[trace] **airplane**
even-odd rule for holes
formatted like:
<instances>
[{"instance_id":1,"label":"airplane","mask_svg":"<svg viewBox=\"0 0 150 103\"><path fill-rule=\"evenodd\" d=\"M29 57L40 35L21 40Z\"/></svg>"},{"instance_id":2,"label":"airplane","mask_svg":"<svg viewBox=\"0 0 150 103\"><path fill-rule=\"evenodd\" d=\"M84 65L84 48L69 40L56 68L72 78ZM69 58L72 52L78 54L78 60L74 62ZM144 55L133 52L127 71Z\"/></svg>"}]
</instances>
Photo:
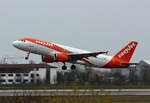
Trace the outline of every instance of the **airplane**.
<instances>
[{"instance_id":1,"label":"airplane","mask_svg":"<svg viewBox=\"0 0 150 103\"><path fill-rule=\"evenodd\" d=\"M32 53L37 54L42 56L42 61L48 63L58 62L62 62L63 64L62 69L65 70L67 69L66 62L71 63L72 63L71 68L72 70L76 69L76 64L79 64L93 67L102 68L112 68L110 69L117 68L128 68L132 65L136 65L136 63L130 63L130 60L134 52L136 47L138 44L138 42L134 41L132 41L116 54L117 55L112 56L108 56L108 51L103 52L91 52L75 48L54 43L36 39L32 38L21 38L21 39L14 41L13 41L12 45L18 49L22 50L27 52L27 57L26 55L25 59L28 59L31 52Z\"/></svg>"}]
</instances>

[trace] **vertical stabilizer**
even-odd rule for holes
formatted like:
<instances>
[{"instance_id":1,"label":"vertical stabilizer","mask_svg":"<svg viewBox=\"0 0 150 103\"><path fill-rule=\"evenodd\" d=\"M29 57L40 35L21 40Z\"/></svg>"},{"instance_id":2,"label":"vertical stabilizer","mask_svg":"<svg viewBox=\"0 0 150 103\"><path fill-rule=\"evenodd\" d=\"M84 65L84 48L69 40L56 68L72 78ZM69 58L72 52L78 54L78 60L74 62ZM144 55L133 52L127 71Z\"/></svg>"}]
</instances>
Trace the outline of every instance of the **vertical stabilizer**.
<instances>
[{"instance_id":1,"label":"vertical stabilizer","mask_svg":"<svg viewBox=\"0 0 150 103\"><path fill-rule=\"evenodd\" d=\"M138 44L138 42L134 41L131 42L120 51L113 57L117 59L118 59L118 60L126 62L130 62L130 60L134 52L136 47Z\"/></svg>"}]
</instances>

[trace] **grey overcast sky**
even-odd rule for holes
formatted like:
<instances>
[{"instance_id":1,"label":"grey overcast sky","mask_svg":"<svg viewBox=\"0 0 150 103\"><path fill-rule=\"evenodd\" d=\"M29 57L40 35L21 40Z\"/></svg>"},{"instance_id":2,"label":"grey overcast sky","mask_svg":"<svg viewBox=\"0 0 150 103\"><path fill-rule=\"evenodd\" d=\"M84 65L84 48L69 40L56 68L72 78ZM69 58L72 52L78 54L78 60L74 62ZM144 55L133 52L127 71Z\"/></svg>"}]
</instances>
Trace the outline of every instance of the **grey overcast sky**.
<instances>
[{"instance_id":1,"label":"grey overcast sky","mask_svg":"<svg viewBox=\"0 0 150 103\"><path fill-rule=\"evenodd\" d=\"M140 42L133 57L132 61L138 61L142 59L150 59L150 0L0 0L0 43L1 47L0 52L0 56L6 55L13 56L20 56L26 54L14 48L11 44L13 41L18 39L22 37L30 37L48 41L50 41L70 46L91 51L101 51L108 50L110 53L110 55L113 55L121 49L128 43L133 40ZM32 55L33 59L37 55Z\"/></svg>"}]
</instances>

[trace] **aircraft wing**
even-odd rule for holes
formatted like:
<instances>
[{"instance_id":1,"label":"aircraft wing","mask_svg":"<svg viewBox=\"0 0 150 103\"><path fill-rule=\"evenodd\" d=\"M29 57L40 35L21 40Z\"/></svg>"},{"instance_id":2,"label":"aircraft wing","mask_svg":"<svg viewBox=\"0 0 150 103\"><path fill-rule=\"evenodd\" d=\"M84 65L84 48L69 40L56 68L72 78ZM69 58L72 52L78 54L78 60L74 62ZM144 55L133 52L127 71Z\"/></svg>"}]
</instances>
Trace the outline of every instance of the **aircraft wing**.
<instances>
[{"instance_id":1,"label":"aircraft wing","mask_svg":"<svg viewBox=\"0 0 150 103\"><path fill-rule=\"evenodd\" d=\"M109 52L107 51L105 52L97 52L89 53L75 54L67 54L67 55L69 59L69 60L73 61L80 60L83 58L92 57L94 57L100 54L107 54Z\"/></svg>"}]
</instances>

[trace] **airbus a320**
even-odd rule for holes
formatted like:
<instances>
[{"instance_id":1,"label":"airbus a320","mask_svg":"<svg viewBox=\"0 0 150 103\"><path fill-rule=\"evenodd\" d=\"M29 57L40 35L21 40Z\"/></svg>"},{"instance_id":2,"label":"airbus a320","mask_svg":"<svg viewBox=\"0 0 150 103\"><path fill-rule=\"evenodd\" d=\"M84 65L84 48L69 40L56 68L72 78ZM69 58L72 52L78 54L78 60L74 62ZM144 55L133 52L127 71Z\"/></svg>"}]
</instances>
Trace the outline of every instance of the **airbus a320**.
<instances>
[{"instance_id":1,"label":"airbus a320","mask_svg":"<svg viewBox=\"0 0 150 103\"><path fill-rule=\"evenodd\" d=\"M67 69L66 62L72 63L71 68L72 69L76 69L76 64L86 65L88 66L100 68L127 68L134 63L130 63L130 61L135 49L138 44L136 41L132 41L127 45L120 51L113 56L109 56L107 55L108 51L92 52L87 51L62 45L54 43L36 39L32 38L24 38L17 40L12 43L14 47L27 52L27 56L24 58L27 59L29 58L29 54L32 53L37 54L42 56L42 61L45 62L50 63L57 62L61 62L65 65L62 66L63 71Z\"/></svg>"}]
</instances>

